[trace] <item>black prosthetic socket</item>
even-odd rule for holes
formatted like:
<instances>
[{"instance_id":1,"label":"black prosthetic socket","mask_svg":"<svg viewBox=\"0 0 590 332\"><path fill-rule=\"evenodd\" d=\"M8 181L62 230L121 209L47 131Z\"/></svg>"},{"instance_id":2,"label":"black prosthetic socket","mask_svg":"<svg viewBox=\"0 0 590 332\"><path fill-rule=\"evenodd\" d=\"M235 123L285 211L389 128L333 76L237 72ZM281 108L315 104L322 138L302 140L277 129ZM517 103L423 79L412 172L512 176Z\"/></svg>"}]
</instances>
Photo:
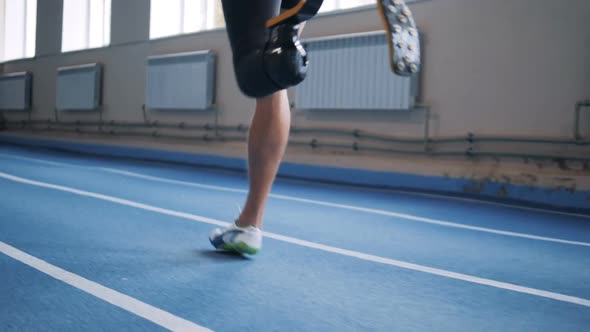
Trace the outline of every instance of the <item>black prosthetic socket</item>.
<instances>
[{"instance_id":1,"label":"black prosthetic socket","mask_svg":"<svg viewBox=\"0 0 590 332\"><path fill-rule=\"evenodd\" d=\"M292 7L301 2L297 0L222 0L228 34L233 54L233 60L237 83L241 91L249 97L260 98L299 84L306 77L308 62L306 52L301 44L298 36L299 26L295 18L299 19L299 15L312 15L311 12L301 11L291 20L295 23L285 21L268 28L266 26L268 20L279 15L281 7L286 8ZM319 8L320 0L316 0L315 5Z\"/></svg>"},{"instance_id":2,"label":"black prosthetic socket","mask_svg":"<svg viewBox=\"0 0 590 332\"><path fill-rule=\"evenodd\" d=\"M297 0L282 0L281 3L281 9L290 9L296 6L301 1Z\"/></svg>"},{"instance_id":3,"label":"black prosthetic socket","mask_svg":"<svg viewBox=\"0 0 590 332\"><path fill-rule=\"evenodd\" d=\"M306 76L308 63L307 54L300 42L298 35L298 26L284 26L280 25L271 29L270 36L263 50L254 50L239 57L235 64L236 77L240 88L245 95L255 98L259 98L264 97L276 92L296 85L302 82Z\"/></svg>"},{"instance_id":4,"label":"black prosthetic socket","mask_svg":"<svg viewBox=\"0 0 590 332\"><path fill-rule=\"evenodd\" d=\"M282 89L278 86L269 78L264 65L264 50L254 50L249 53L241 55L238 59L234 59L234 66L237 83L241 91L247 96L253 98L259 98L267 96Z\"/></svg>"},{"instance_id":5,"label":"black prosthetic socket","mask_svg":"<svg viewBox=\"0 0 590 332\"><path fill-rule=\"evenodd\" d=\"M270 39L267 43L264 55L264 64L266 72L271 80L282 89L297 85L303 81L307 73L307 68L309 63L306 52L301 43L298 36L299 25L295 26L279 26L272 28Z\"/></svg>"}]
</instances>

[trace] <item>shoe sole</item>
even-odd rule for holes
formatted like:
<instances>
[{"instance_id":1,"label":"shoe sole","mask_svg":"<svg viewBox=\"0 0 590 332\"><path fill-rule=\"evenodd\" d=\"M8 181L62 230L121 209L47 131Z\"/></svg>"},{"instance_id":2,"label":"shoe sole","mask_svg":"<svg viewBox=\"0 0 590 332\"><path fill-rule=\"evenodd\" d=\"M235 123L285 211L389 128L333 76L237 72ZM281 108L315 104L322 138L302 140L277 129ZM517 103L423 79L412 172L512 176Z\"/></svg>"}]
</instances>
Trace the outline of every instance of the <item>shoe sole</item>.
<instances>
[{"instance_id":1,"label":"shoe sole","mask_svg":"<svg viewBox=\"0 0 590 332\"><path fill-rule=\"evenodd\" d=\"M260 250L261 249L248 246L245 242L241 241L235 244L231 243L226 243L223 245L223 249L229 251L234 251L239 253L241 254L254 255L258 254Z\"/></svg>"},{"instance_id":2,"label":"shoe sole","mask_svg":"<svg viewBox=\"0 0 590 332\"><path fill-rule=\"evenodd\" d=\"M408 7L403 0L377 0L377 6L387 34L390 56L390 65L393 72L400 76L411 76L417 74L421 68L421 55L419 34L412 14Z\"/></svg>"}]
</instances>

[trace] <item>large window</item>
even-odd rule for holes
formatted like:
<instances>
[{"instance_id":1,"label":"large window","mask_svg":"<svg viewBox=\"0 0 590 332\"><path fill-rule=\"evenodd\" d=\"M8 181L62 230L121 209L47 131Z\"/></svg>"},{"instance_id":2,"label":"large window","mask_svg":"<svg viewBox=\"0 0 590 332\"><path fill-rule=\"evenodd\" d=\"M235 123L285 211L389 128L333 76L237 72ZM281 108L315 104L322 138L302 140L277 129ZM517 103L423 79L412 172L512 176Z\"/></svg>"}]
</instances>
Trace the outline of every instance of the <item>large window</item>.
<instances>
[{"instance_id":1,"label":"large window","mask_svg":"<svg viewBox=\"0 0 590 332\"><path fill-rule=\"evenodd\" d=\"M376 4L375 0L324 0L321 9L320 7L320 12L327 12L335 10L352 8L367 5L374 5Z\"/></svg>"},{"instance_id":2,"label":"large window","mask_svg":"<svg viewBox=\"0 0 590 332\"><path fill-rule=\"evenodd\" d=\"M151 0L150 17L150 37L151 39L211 29L224 26L223 15L220 0ZM242 2L248 0L238 0Z\"/></svg>"},{"instance_id":3,"label":"large window","mask_svg":"<svg viewBox=\"0 0 590 332\"><path fill-rule=\"evenodd\" d=\"M211 29L225 26L220 0L151 0L150 21L150 37L151 39ZM325 0L319 12L327 12L335 10L344 9L367 5L375 5L375 0ZM249 1L247 0L232 0L235 1Z\"/></svg>"},{"instance_id":4,"label":"large window","mask_svg":"<svg viewBox=\"0 0 590 332\"><path fill-rule=\"evenodd\" d=\"M35 47L37 7L37 0L0 0L0 61L5 61L24 58L29 58L35 56Z\"/></svg>"},{"instance_id":5,"label":"large window","mask_svg":"<svg viewBox=\"0 0 590 332\"><path fill-rule=\"evenodd\" d=\"M111 13L111 0L64 0L63 5L62 52L91 48L95 48L110 45Z\"/></svg>"}]
</instances>

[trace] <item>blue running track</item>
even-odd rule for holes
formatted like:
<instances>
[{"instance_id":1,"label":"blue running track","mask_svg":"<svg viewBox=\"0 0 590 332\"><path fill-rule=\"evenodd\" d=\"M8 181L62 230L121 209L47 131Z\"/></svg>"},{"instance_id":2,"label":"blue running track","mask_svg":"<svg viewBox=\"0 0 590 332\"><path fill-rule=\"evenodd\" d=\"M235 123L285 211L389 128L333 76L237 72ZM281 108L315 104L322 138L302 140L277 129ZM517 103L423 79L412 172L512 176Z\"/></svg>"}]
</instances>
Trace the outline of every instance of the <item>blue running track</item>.
<instances>
[{"instance_id":1,"label":"blue running track","mask_svg":"<svg viewBox=\"0 0 590 332\"><path fill-rule=\"evenodd\" d=\"M247 182L244 174L172 164L61 153L53 151L0 145L0 331L151 331L198 328L223 331L590 331L590 216L444 196L368 189L281 179L274 186L265 219L266 236L261 254L251 259L213 251L206 237L214 226L233 221L245 197ZM174 325L175 319L188 325Z\"/></svg>"}]
</instances>

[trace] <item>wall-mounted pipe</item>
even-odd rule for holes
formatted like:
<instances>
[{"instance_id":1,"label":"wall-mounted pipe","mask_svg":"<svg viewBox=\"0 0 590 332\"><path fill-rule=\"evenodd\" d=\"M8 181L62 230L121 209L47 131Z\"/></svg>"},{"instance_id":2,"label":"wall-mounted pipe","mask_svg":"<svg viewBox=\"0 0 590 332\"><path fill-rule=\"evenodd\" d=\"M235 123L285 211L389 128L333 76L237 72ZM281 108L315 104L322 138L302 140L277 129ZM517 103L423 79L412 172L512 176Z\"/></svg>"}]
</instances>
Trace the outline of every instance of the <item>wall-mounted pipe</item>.
<instances>
[{"instance_id":1,"label":"wall-mounted pipe","mask_svg":"<svg viewBox=\"0 0 590 332\"><path fill-rule=\"evenodd\" d=\"M309 141L300 141L295 139L289 141L289 145L303 145L308 146L314 149L320 148L343 149L347 150L386 153L429 156L461 156L469 158L480 157L502 157L511 158L534 159L579 161L590 162L590 157L568 156L520 153L476 151L472 148L456 151L410 150L380 147L367 146L355 141L351 144L331 143L320 142L317 138ZM205 134L201 135L178 135L163 133L153 129L148 132L140 132L111 129L107 131L102 131L82 130L79 125L75 129L59 128L50 127L57 124L49 121L38 121L50 125L46 128L42 129L29 128L35 131L51 131L109 135L143 137L166 138L189 140L194 140L222 142L246 142L246 136L222 136ZM23 128L27 121L21 121L21 128ZM73 122L74 125L82 123L79 122ZM432 144L436 140L430 140ZM149 129L147 126L143 129Z\"/></svg>"},{"instance_id":2,"label":"wall-mounted pipe","mask_svg":"<svg viewBox=\"0 0 590 332\"><path fill-rule=\"evenodd\" d=\"M429 143L430 138L429 134L430 128L430 107L425 105L424 110L425 115L424 124L424 151L427 152L431 150Z\"/></svg>"},{"instance_id":3,"label":"wall-mounted pipe","mask_svg":"<svg viewBox=\"0 0 590 332\"><path fill-rule=\"evenodd\" d=\"M146 107L144 103L142 106L142 112L144 123L148 124L149 123L149 119L147 113Z\"/></svg>"},{"instance_id":4,"label":"wall-mounted pipe","mask_svg":"<svg viewBox=\"0 0 590 332\"><path fill-rule=\"evenodd\" d=\"M73 129L47 127L39 129L33 128L30 131L37 132L59 132L83 134L97 134L107 136L139 137L146 137L175 139L188 140L197 140L214 142L245 142L247 138L238 136L217 136L205 134L201 135L177 135L162 133L156 130L153 130L149 132L138 132L119 130L114 130L114 129L102 131L84 130L79 128Z\"/></svg>"},{"instance_id":5,"label":"wall-mounted pipe","mask_svg":"<svg viewBox=\"0 0 590 332\"><path fill-rule=\"evenodd\" d=\"M586 145L590 144L590 141L581 142L577 142L571 139L547 138L536 138L514 137L480 137L474 136L474 142L485 142L508 143L522 143L545 144L571 144Z\"/></svg>"},{"instance_id":6,"label":"wall-mounted pipe","mask_svg":"<svg viewBox=\"0 0 590 332\"><path fill-rule=\"evenodd\" d=\"M574 130L574 140L579 142L582 138L580 131L580 121L581 113L582 109L586 107L590 107L590 100L587 100L583 101L579 101L576 105L575 109Z\"/></svg>"},{"instance_id":7,"label":"wall-mounted pipe","mask_svg":"<svg viewBox=\"0 0 590 332\"><path fill-rule=\"evenodd\" d=\"M478 136L471 133L465 136L453 137L430 138L428 132L428 126L425 126L423 138L402 138L389 136L380 134L367 133L357 129L350 130L346 129L326 128L317 127L315 128L303 128L291 127L291 134L310 134L352 136L353 138L392 143L409 144L442 143L457 143L498 142L529 143L538 144L570 144L585 145L590 144L590 141L585 141L566 139L511 137L494 137ZM223 132L228 131L247 132L250 128L244 125L230 126L215 126L210 124L198 125L187 124L183 122L177 123L161 123L157 121L149 122L119 122L111 120L107 122L97 121L56 121L54 125L98 126L106 126L128 128L154 128L171 129L219 131ZM46 124L48 121L38 120L32 120L29 124Z\"/></svg>"},{"instance_id":8,"label":"wall-mounted pipe","mask_svg":"<svg viewBox=\"0 0 590 332\"><path fill-rule=\"evenodd\" d=\"M527 159L563 160L575 161L590 162L590 157L576 157L551 155L520 153L492 152L479 152L470 150L462 151L416 151L397 149L364 146L354 143L351 145L343 144L323 143L315 139L308 141L290 141L289 145L309 146L315 149L320 148L342 149L360 151L388 153L412 155L431 156L441 157L445 156L456 157L497 157Z\"/></svg>"},{"instance_id":9,"label":"wall-mounted pipe","mask_svg":"<svg viewBox=\"0 0 590 332\"><path fill-rule=\"evenodd\" d=\"M103 113L102 108L101 106L101 111L99 113L99 131L101 131L102 133L103 127Z\"/></svg>"},{"instance_id":10,"label":"wall-mounted pipe","mask_svg":"<svg viewBox=\"0 0 590 332\"><path fill-rule=\"evenodd\" d=\"M429 149L431 144L464 143L468 143L471 145L482 142L493 143L519 143L542 144L578 145L590 145L590 140L557 138L536 138L500 136L496 137L478 136L470 132L466 136L429 138L428 127L425 126L424 138L402 138L389 136L381 134L368 133L357 129L350 130L346 129L324 128L319 127L313 128L303 128L291 127L291 133L295 135L302 134L334 135L339 136L348 136L356 139L382 142L387 143L412 144L418 144L425 145L427 142ZM243 125L226 126L216 126L209 124L187 124L183 122L177 123L161 123L157 121L147 122L119 122L112 120L107 122L101 121L56 121L51 124L58 126L70 126L85 127L89 126L146 129L153 128L183 130L196 130L226 132L241 132L246 133L250 128ZM47 124L52 122L49 120L32 120L25 122L30 125ZM15 121L7 121L7 126L15 124ZM22 120L17 123L22 126Z\"/></svg>"}]
</instances>

